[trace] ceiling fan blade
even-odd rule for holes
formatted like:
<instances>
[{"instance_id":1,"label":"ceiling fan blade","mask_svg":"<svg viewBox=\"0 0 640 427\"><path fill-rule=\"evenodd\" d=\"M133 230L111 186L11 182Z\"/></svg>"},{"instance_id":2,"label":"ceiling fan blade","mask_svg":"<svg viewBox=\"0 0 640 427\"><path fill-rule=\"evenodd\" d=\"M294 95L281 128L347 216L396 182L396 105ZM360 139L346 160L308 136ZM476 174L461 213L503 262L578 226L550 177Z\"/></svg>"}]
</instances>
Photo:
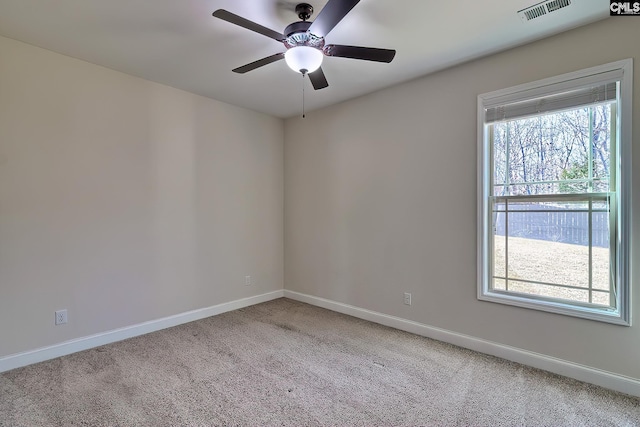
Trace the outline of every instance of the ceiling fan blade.
<instances>
[{"instance_id":1,"label":"ceiling fan blade","mask_svg":"<svg viewBox=\"0 0 640 427\"><path fill-rule=\"evenodd\" d=\"M220 9L213 12L213 16L223 20L258 33L281 42L285 39L284 35L254 22L234 14L224 9Z\"/></svg>"},{"instance_id":2,"label":"ceiling fan blade","mask_svg":"<svg viewBox=\"0 0 640 427\"><path fill-rule=\"evenodd\" d=\"M251 71L255 69L269 64L275 62L284 58L284 53L279 53L272 55L253 62L237 68L232 70L233 72L243 74L247 72Z\"/></svg>"},{"instance_id":3,"label":"ceiling fan blade","mask_svg":"<svg viewBox=\"0 0 640 427\"><path fill-rule=\"evenodd\" d=\"M313 72L308 74L308 76L315 90L323 89L329 86L323 71L322 68L318 68L317 70Z\"/></svg>"},{"instance_id":4,"label":"ceiling fan blade","mask_svg":"<svg viewBox=\"0 0 640 427\"><path fill-rule=\"evenodd\" d=\"M308 31L317 36L322 37L326 37L329 32L361 1L359 0L329 0L329 1L320 12L309 28Z\"/></svg>"},{"instance_id":5,"label":"ceiling fan blade","mask_svg":"<svg viewBox=\"0 0 640 427\"><path fill-rule=\"evenodd\" d=\"M330 56L340 57L364 60L379 62L390 63L395 56L396 50L374 48L354 46L338 45L326 45L324 48L325 55Z\"/></svg>"}]
</instances>

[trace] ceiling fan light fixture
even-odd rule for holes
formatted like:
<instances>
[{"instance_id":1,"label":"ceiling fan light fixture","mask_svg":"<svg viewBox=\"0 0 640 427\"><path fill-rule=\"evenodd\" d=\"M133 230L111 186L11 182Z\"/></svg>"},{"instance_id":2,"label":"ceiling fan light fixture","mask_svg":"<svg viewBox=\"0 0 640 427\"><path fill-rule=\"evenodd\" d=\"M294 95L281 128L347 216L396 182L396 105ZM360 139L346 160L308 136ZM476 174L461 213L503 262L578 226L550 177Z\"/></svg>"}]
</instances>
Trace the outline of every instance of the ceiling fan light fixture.
<instances>
[{"instance_id":1,"label":"ceiling fan light fixture","mask_svg":"<svg viewBox=\"0 0 640 427\"><path fill-rule=\"evenodd\" d=\"M313 22L308 21L313 12L313 7L307 3L301 3L296 6L296 12L301 21L290 23L282 32L278 32L223 9L219 9L213 12L213 16L217 18L280 42L287 50L258 60L232 70L232 72L243 74L272 63L284 59L292 70L305 76L307 74L314 89L319 90L329 86L321 66L324 56L339 57L386 63L390 63L396 54L396 50L344 45L325 45L325 38L332 30L361 0L325 0L325 4L321 11ZM568 2L571 0L544 0L550 2Z\"/></svg>"},{"instance_id":2,"label":"ceiling fan light fixture","mask_svg":"<svg viewBox=\"0 0 640 427\"><path fill-rule=\"evenodd\" d=\"M324 55L322 51L316 48L308 46L295 46L288 49L285 54L285 59L288 66L294 71L302 74L311 73L317 70L321 66Z\"/></svg>"}]
</instances>

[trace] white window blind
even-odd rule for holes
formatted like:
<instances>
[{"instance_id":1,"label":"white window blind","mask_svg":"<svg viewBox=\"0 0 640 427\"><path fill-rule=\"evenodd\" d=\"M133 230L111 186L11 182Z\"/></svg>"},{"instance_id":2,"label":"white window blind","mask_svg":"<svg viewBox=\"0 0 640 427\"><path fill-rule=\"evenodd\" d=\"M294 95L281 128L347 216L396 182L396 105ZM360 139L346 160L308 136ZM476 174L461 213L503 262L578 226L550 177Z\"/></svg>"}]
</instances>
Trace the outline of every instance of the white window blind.
<instances>
[{"instance_id":1,"label":"white window blind","mask_svg":"<svg viewBox=\"0 0 640 427\"><path fill-rule=\"evenodd\" d=\"M562 84L556 84L503 96L496 97L485 103L484 118L486 124L506 120L510 120L575 108L586 105L594 105L613 102L617 100L618 82L622 77L622 69L576 79Z\"/></svg>"}]
</instances>

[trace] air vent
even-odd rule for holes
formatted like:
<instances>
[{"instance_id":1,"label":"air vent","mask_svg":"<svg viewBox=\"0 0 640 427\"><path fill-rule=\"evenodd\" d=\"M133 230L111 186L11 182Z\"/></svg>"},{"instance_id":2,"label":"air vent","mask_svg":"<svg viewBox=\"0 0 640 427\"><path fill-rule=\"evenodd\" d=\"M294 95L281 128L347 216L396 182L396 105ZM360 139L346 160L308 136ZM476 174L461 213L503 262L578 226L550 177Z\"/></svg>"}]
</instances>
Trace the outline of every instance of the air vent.
<instances>
[{"instance_id":1,"label":"air vent","mask_svg":"<svg viewBox=\"0 0 640 427\"><path fill-rule=\"evenodd\" d=\"M538 5L525 10L520 12L524 15L524 19L527 21L537 18L546 14L547 13L545 8L544 5Z\"/></svg>"},{"instance_id":2,"label":"air vent","mask_svg":"<svg viewBox=\"0 0 640 427\"><path fill-rule=\"evenodd\" d=\"M518 13L522 20L526 22L535 19L571 5L571 0L550 0L545 2L537 4L522 10L518 11Z\"/></svg>"},{"instance_id":3,"label":"air vent","mask_svg":"<svg viewBox=\"0 0 640 427\"><path fill-rule=\"evenodd\" d=\"M572 2L569 0L553 0L546 3L546 5L547 9L550 13L562 8L569 6Z\"/></svg>"}]
</instances>

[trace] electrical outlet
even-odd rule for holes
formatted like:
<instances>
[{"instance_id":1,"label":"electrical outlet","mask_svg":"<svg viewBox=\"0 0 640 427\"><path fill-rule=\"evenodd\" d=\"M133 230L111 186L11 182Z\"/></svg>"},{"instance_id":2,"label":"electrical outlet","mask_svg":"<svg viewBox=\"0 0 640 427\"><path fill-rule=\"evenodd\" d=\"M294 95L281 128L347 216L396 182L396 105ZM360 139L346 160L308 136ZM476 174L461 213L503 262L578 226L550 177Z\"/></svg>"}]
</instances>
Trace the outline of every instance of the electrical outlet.
<instances>
[{"instance_id":1,"label":"electrical outlet","mask_svg":"<svg viewBox=\"0 0 640 427\"><path fill-rule=\"evenodd\" d=\"M252 276L249 275L245 276L245 286L251 286L252 282L251 281L251 277Z\"/></svg>"},{"instance_id":2,"label":"electrical outlet","mask_svg":"<svg viewBox=\"0 0 640 427\"><path fill-rule=\"evenodd\" d=\"M404 304L407 305L411 305L411 293L404 293Z\"/></svg>"},{"instance_id":3,"label":"electrical outlet","mask_svg":"<svg viewBox=\"0 0 640 427\"><path fill-rule=\"evenodd\" d=\"M65 309L61 310L55 311L55 325L59 325L68 323L67 311L68 310Z\"/></svg>"}]
</instances>

